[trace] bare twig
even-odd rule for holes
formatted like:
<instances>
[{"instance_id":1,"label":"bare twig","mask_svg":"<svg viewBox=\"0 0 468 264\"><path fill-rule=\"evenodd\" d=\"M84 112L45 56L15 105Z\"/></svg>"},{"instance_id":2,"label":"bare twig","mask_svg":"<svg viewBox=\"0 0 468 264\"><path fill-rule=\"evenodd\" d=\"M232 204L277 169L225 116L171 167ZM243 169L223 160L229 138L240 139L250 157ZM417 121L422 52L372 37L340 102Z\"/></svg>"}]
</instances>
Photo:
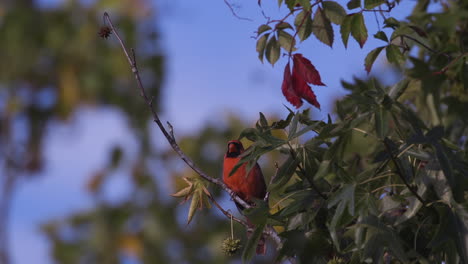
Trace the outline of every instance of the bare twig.
<instances>
[{"instance_id":1,"label":"bare twig","mask_svg":"<svg viewBox=\"0 0 468 264\"><path fill-rule=\"evenodd\" d=\"M426 49L435 54L439 54L444 55L447 59L451 60L451 56L446 53L437 51L428 46L417 39L411 36L404 34L402 34L401 37L409 39L417 43Z\"/></svg>"},{"instance_id":2,"label":"bare twig","mask_svg":"<svg viewBox=\"0 0 468 264\"><path fill-rule=\"evenodd\" d=\"M252 19L239 16L234 9L231 3L228 2L228 0L224 0L224 3L227 5L234 17L238 18L237 19L249 21L253 21Z\"/></svg>"},{"instance_id":3,"label":"bare twig","mask_svg":"<svg viewBox=\"0 0 468 264\"><path fill-rule=\"evenodd\" d=\"M142 83L139 73L137 65L135 59L135 54L132 48L132 57L130 56L124 43L122 39L116 30L107 12L104 12L104 18L106 22L107 22L114 33L115 36L118 40L127 60L131 67L131 71L132 71L137 82L140 93L148 107L149 107L152 114L153 120L157 125L171 146L174 150L185 163L193 170L204 179L209 182L219 186L223 189L238 203L245 208L250 208L253 207L238 196L220 180L209 176L196 166L192 160L182 151L173 137L172 137L170 132L168 132L162 123L153 105L153 100L147 95Z\"/></svg>"},{"instance_id":4,"label":"bare twig","mask_svg":"<svg viewBox=\"0 0 468 264\"><path fill-rule=\"evenodd\" d=\"M207 194L208 197L217 208L227 217L243 225L248 228L249 228L248 223L234 216L228 211L222 208L217 202L211 194Z\"/></svg>"}]
</instances>

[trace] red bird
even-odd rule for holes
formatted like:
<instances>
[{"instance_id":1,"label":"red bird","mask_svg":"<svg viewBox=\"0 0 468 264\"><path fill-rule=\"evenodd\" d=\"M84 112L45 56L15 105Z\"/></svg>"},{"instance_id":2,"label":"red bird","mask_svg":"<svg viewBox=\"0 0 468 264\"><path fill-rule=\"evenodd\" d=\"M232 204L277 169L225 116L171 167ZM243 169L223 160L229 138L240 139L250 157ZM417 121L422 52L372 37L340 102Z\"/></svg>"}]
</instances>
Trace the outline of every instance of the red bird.
<instances>
[{"instance_id":1,"label":"red bird","mask_svg":"<svg viewBox=\"0 0 468 264\"><path fill-rule=\"evenodd\" d=\"M237 140L228 141L228 148L224 157L223 172L223 180L225 184L241 198L249 204L254 204L253 198L260 199L264 199L266 192L266 184L261 169L257 163L250 171L246 178L246 169L247 163L242 164L231 176L230 174L232 170L241 158L239 157L244 151L242 143ZM266 253L266 246L264 237L261 237L255 253L265 255ZM241 212L244 208L237 203L236 203L237 206ZM252 225L248 219L247 220L248 224Z\"/></svg>"}]
</instances>

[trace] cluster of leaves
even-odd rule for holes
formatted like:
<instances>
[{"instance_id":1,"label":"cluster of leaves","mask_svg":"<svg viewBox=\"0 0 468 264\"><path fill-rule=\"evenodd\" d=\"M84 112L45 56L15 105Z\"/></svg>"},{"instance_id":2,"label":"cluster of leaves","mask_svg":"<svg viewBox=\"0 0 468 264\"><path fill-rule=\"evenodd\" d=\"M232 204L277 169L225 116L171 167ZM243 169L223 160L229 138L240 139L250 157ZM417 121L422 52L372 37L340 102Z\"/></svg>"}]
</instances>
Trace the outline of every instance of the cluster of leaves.
<instances>
[{"instance_id":1,"label":"cluster of leaves","mask_svg":"<svg viewBox=\"0 0 468 264\"><path fill-rule=\"evenodd\" d=\"M284 160L268 188L272 195L269 212L262 206L248 213L258 223L266 223L275 227L284 241L278 255L278 260L295 256L302 262L325 263L335 257L354 263L367 262L378 263L384 260L397 260L403 263L415 262L430 263L467 261L468 231L467 227L468 219L465 194L468 189L466 151L446 139L447 129L440 126L427 127L417 114L398 100L402 90L407 88L408 82L404 81L390 88L382 88L373 80L366 82L358 80L353 84L344 84L354 89L353 93L338 105L340 122L310 120L307 110L301 113L290 113L287 119L268 125L262 117L258 123L260 127L247 129L240 135L254 142L240 162L256 162L265 152L278 151L284 155ZM287 131L287 137L274 137L271 132L278 129ZM297 140L299 136L305 136L311 133L315 136L304 141ZM264 229L265 225L260 225L256 228ZM250 251L247 245L245 251Z\"/></svg>"},{"instance_id":2,"label":"cluster of leaves","mask_svg":"<svg viewBox=\"0 0 468 264\"><path fill-rule=\"evenodd\" d=\"M389 38L383 30L373 35L387 44L372 50L365 59L365 70L369 73L378 55L385 49L387 60L400 70L401 80L392 86L385 87L376 79L341 82L350 94L336 103L337 120L333 122L330 116L327 121L310 119L308 110L295 113L291 111L285 120L269 122L262 113L256 127L245 129L239 136L254 142L239 161L253 166L263 155L273 152L281 154L281 164L268 187L270 198L269 204L259 203L257 207L245 212L256 225L254 233L244 248L243 261L247 263L252 257L256 243L266 226L273 226L283 239L276 260L295 258L302 263L468 263L468 153L467 146L468 120L464 112L467 106L468 73L466 57L468 46L468 21L465 10L468 4L460 2L448 2L441 13L428 13L429 1L419 0L406 22L390 17L385 18L383 27L393 30ZM273 66L279 58L281 47L295 63L291 75L289 62L284 73L283 93L294 106L301 106L301 97L317 107L318 102L304 94L312 91L291 85L297 65L307 65L307 73L320 76L313 65L300 54L294 54L297 36L301 41L313 34L322 42L331 46L333 42L333 22L340 26L341 37L346 47L350 34L362 47L368 38L363 12L384 4L391 10L394 4L382 1L352 1L347 4L348 10L361 9L348 15L338 3L331 1L316 1L285 1L291 12L287 17L296 15L294 28L284 20L271 21L259 27L257 49L261 60L265 57ZM303 83L319 84L300 74Z\"/></svg>"},{"instance_id":3,"label":"cluster of leaves","mask_svg":"<svg viewBox=\"0 0 468 264\"><path fill-rule=\"evenodd\" d=\"M262 62L264 57L273 65L280 59L281 48L292 57L292 52L296 50L296 36L301 42L308 39L312 33L320 42L332 47L334 40L334 31L332 23L338 25L344 46L347 47L350 34L362 48L367 40L368 34L363 14L364 11L371 11L375 8L387 4L389 11L395 4L382 0L367 0L362 7L360 0L352 0L347 3L348 10L361 9L356 12L347 14L345 8L335 1L316 1L312 3L308 1L291 0L284 3L291 12L281 20L273 20L259 26L257 33L257 40L256 49ZM298 108L302 105L301 97L317 108L321 108L311 88L304 82L295 77L294 70L291 78L289 62L285 68L282 90L285 97L292 105ZM374 34L376 38L389 42L388 46L376 48L367 56L365 63L366 69L369 73L373 63L383 48L387 49L387 56L390 62L399 63L403 62L403 56L397 45L391 44L383 31ZM297 65L297 55L301 56L300 61L306 61L313 69L308 73L318 76L318 82L304 81L316 85L323 85L320 80L319 73L311 63L300 54L295 54L293 63ZM384 22L387 27L394 27L399 26L395 19L389 18ZM287 22L287 18L296 13L293 26ZM396 31L392 36L391 41L404 33ZM283 1L278 1L279 6L283 6ZM275 23L274 27L269 25Z\"/></svg>"},{"instance_id":4,"label":"cluster of leaves","mask_svg":"<svg viewBox=\"0 0 468 264\"><path fill-rule=\"evenodd\" d=\"M122 25L122 32L129 40L130 45L136 48L143 47L155 47L142 49L145 53L140 62L147 70L150 76L157 76L153 82L148 82L148 91L158 100L164 73L164 58L157 47L158 33L151 30L139 30L147 23L154 25L150 15L137 21L138 11L133 1L116 1L100 0L88 5L79 0L59 1L51 6L28 0L7 0L0 3L0 77L0 160L1 164L0 175L0 263L15 262L9 258L8 239L10 231L7 224L13 196L24 181L33 176L48 175L44 156L50 134L57 124L71 120L77 110L83 107L97 107L118 108L124 119L128 119L131 126L130 131L137 133L143 147L148 145L149 134L146 128L149 114L139 98L135 97L132 80L119 78L129 72L125 61L114 55L119 49L102 41L96 33L102 21L101 16L102 8L114 5L113 11L120 13L118 21ZM94 194L112 170L107 167L94 175L89 187ZM52 244L63 251L67 251L56 237L50 236ZM59 263L63 259L56 258Z\"/></svg>"}]
</instances>

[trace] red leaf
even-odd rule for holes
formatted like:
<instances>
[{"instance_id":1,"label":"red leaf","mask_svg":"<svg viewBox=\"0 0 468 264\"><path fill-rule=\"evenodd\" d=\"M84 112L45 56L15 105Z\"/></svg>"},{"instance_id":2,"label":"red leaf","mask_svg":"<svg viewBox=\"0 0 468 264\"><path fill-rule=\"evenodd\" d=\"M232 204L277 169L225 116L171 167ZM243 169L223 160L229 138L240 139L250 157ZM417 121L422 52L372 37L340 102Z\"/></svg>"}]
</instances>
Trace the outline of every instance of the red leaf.
<instances>
[{"instance_id":1,"label":"red leaf","mask_svg":"<svg viewBox=\"0 0 468 264\"><path fill-rule=\"evenodd\" d=\"M293 80L291 77L291 73L290 69L289 62L288 62L285 68L284 75L284 77L282 85L282 90L283 94L290 103L297 108L299 108L303 103L301 99L297 94L293 86Z\"/></svg>"},{"instance_id":2,"label":"red leaf","mask_svg":"<svg viewBox=\"0 0 468 264\"><path fill-rule=\"evenodd\" d=\"M309 85L307 83L302 77L296 69L296 67L293 68L292 81L294 90L297 95L304 99L311 104L320 109L320 105L316 98L316 96Z\"/></svg>"},{"instance_id":3,"label":"red leaf","mask_svg":"<svg viewBox=\"0 0 468 264\"><path fill-rule=\"evenodd\" d=\"M296 70L303 80L307 81L306 82L311 84L324 86L326 85L321 82L321 78L319 73L316 69L308 59L303 57L302 54L297 53L293 55L294 66L294 70L292 71Z\"/></svg>"}]
</instances>

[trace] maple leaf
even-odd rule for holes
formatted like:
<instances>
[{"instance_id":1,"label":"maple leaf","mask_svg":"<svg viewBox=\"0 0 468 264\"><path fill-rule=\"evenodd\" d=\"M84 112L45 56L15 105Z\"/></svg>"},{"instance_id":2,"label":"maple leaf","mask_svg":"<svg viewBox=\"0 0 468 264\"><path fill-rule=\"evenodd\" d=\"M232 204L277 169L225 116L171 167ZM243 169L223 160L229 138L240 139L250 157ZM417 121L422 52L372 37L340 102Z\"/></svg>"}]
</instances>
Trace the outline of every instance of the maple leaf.
<instances>
[{"instance_id":1,"label":"maple leaf","mask_svg":"<svg viewBox=\"0 0 468 264\"><path fill-rule=\"evenodd\" d=\"M283 81L282 86L282 90L283 94L290 103L297 108L301 107L303 103L302 98L320 110L320 105L318 101L314 92L309 84L320 85L326 85L321 82L320 74L319 73L308 59L304 58L301 54L293 54L293 70L291 76L290 64L288 62L285 68Z\"/></svg>"},{"instance_id":2,"label":"maple leaf","mask_svg":"<svg viewBox=\"0 0 468 264\"><path fill-rule=\"evenodd\" d=\"M297 72L299 76L301 76L304 81L311 84L316 85L324 86L326 85L321 82L321 78L319 73L316 69L312 64L311 61L306 58L304 58L302 54L298 53L293 55L294 68Z\"/></svg>"},{"instance_id":3,"label":"maple leaf","mask_svg":"<svg viewBox=\"0 0 468 264\"><path fill-rule=\"evenodd\" d=\"M298 72L294 66L292 76L292 81L295 93L308 102L319 109L320 109L320 105L316 98L315 94L307 83Z\"/></svg>"},{"instance_id":4,"label":"maple leaf","mask_svg":"<svg viewBox=\"0 0 468 264\"><path fill-rule=\"evenodd\" d=\"M295 91L294 86L293 80L291 76L291 72L290 67L288 62L285 68L284 75L283 83L282 84L282 91L284 96L286 97L287 101L297 108L299 108L303 103L301 99Z\"/></svg>"},{"instance_id":5,"label":"maple leaf","mask_svg":"<svg viewBox=\"0 0 468 264\"><path fill-rule=\"evenodd\" d=\"M184 198L183 203L192 198L189 209L187 220L187 224L189 224L193 218L197 209L201 210L205 207L210 208L210 204L208 200L208 196L212 196L211 195L204 185L203 181L197 177L193 177L189 178L187 177L183 177L183 180L187 183L187 187L186 187L171 195L171 196L179 198Z\"/></svg>"}]
</instances>

